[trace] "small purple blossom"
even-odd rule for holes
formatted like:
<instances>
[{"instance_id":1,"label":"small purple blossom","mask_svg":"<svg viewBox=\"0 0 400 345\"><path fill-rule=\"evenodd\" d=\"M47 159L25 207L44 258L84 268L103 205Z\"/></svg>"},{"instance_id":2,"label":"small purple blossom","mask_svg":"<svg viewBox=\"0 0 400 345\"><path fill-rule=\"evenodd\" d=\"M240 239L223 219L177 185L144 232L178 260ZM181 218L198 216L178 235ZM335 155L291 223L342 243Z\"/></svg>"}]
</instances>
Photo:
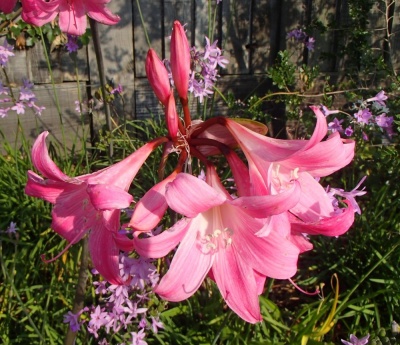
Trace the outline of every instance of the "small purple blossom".
<instances>
[{"instance_id":1,"label":"small purple blossom","mask_svg":"<svg viewBox=\"0 0 400 345\"><path fill-rule=\"evenodd\" d=\"M375 121L378 126L382 128L387 128L392 126L393 121L393 117L387 117L385 112L380 115L375 117Z\"/></svg>"},{"instance_id":2,"label":"small purple blossom","mask_svg":"<svg viewBox=\"0 0 400 345\"><path fill-rule=\"evenodd\" d=\"M305 43L306 48L310 51L313 51L314 50L315 38L313 37L309 37L307 41Z\"/></svg>"},{"instance_id":3,"label":"small purple blossom","mask_svg":"<svg viewBox=\"0 0 400 345\"><path fill-rule=\"evenodd\" d=\"M15 55L12 51L14 50L13 46L8 44L6 40L3 43L3 45L0 45L0 66L5 67L8 61L9 57L11 57Z\"/></svg>"},{"instance_id":4,"label":"small purple blossom","mask_svg":"<svg viewBox=\"0 0 400 345\"><path fill-rule=\"evenodd\" d=\"M352 127L350 126L349 126L344 130L344 134L349 137L352 136L354 131Z\"/></svg>"},{"instance_id":5,"label":"small purple blossom","mask_svg":"<svg viewBox=\"0 0 400 345\"><path fill-rule=\"evenodd\" d=\"M14 106L10 108L15 111L16 111L18 115L26 113L25 112L25 105L21 102L16 102Z\"/></svg>"},{"instance_id":6,"label":"small purple blossom","mask_svg":"<svg viewBox=\"0 0 400 345\"><path fill-rule=\"evenodd\" d=\"M343 132L343 128L341 124L342 124L344 120L339 120L336 118L334 118L334 120L328 124L328 131L329 129L332 133L337 132Z\"/></svg>"},{"instance_id":7,"label":"small purple blossom","mask_svg":"<svg viewBox=\"0 0 400 345\"><path fill-rule=\"evenodd\" d=\"M159 328L164 329L164 325L159 319L159 317L151 317L151 321L152 321L151 327L154 333L157 334Z\"/></svg>"},{"instance_id":8,"label":"small purple blossom","mask_svg":"<svg viewBox=\"0 0 400 345\"><path fill-rule=\"evenodd\" d=\"M370 119L372 118L372 114L369 109L365 108L367 109L360 109L354 116L356 119L358 123L364 124L368 124Z\"/></svg>"},{"instance_id":9,"label":"small purple blossom","mask_svg":"<svg viewBox=\"0 0 400 345\"><path fill-rule=\"evenodd\" d=\"M71 331L75 332L79 331L81 325L79 321L80 314L75 314L70 311L68 311L68 313L64 315L63 323L69 323L69 324Z\"/></svg>"},{"instance_id":10,"label":"small purple blossom","mask_svg":"<svg viewBox=\"0 0 400 345\"><path fill-rule=\"evenodd\" d=\"M88 331L93 334L97 339L98 335L97 332L100 328L101 327L107 324L108 320L107 319L108 313L103 311L103 309L98 306L97 306L94 311L90 314L90 320L88 326Z\"/></svg>"},{"instance_id":11,"label":"small purple blossom","mask_svg":"<svg viewBox=\"0 0 400 345\"><path fill-rule=\"evenodd\" d=\"M341 342L346 345L364 345L368 344L369 339L370 335L368 334L362 338L358 339L355 335L351 334L350 337L350 341L347 341L342 339Z\"/></svg>"},{"instance_id":12,"label":"small purple blossom","mask_svg":"<svg viewBox=\"0 0 400 345\"><path fill-rule=\"evenodd\" d=\"M131 332L132 338L132 340L131 345L147 345L147 342L143 340L145 338L146 334L144 333L144 329L142 329L138 332Z\"/></svg>"},{"instance_id":13,"label":"small purple blossom","mask_svg":"<svg viewBox=\"0 0 400 345\"><path fill-rule=\"evenodd\" d=\"M367 176L364 176L355 187L349 192L344 191L343 189L335 188L331 188L330 192L334 194L331 195L338 195L348 200L351 204L355 212L361 215L361 210L356 200L356 197L361 196L366 194L365 188L364 186L361 190L357 190L365 180Z\"/></svg>"},{"instance_id":14,"label":"small purple blossom","mask_svg":"<svg viewBox=\"0 0 400 345\"><path fill-rule=\"evenodd\" d=\"M378 103L379 105L384 106L386 105L384 101L388 98L385 94L385 92L386 91L382 90L374 97L370 98L365 101L368 102L372 102L374 101Z\"/></svg>"},{"instance_id":15,"label":"small purple blossom","mask_svg":"<svg viewBox=\"0 0 400 345\"><path fill-rule=\"evenodd\" d=\"M5 233L9 235L15 235L17 234L17 230L19 230L16 223L11 221L10 224L6 230Z\"/></svg>"},{"instance_id":16,"label":"small purple blossom","mask_svg":"<svg viewBox=\"0 0 400 345\"><path fill-rule=\"evenodd\" d=\"M118 86L110 91L111 94L122 94L123 90L123 88L121 84L118 84Z\"/></svg>"},{"instance_id":17,"label":"small purple blossom","mask_svg":"<svg viewBox=\"0 0 400 345\"><path fill-rule=\"evenodd\" d=\"M295 29L291 31L287 34L287 37L288 39L293 38L297 41L304 41L306 39L307 35L302 29Z\"/></svg>"},{"instance_id":18,"label":"small purple blossom","mask_svg":"<svg viewBox=\"0 0 400 345\"><path fill-rule=\"evenodd\" d=\"M68 40L65 46L66 46L67 50L70 54L75 52L79 49L78 40L78 36L67 34L67 38Z\"/></svg>"}]
</instances>

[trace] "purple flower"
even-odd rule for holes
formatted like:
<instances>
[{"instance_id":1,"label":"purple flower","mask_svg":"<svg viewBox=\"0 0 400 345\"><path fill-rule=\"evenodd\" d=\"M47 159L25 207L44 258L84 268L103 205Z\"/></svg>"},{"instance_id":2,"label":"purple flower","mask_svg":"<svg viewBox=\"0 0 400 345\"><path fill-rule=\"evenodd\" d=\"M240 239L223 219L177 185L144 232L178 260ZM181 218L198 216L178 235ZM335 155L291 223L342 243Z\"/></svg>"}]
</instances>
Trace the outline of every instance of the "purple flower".
<instances>
[{"instance_id":1,"label":"purple flower","mask_svg":"<svg viewBox=\"0 0 400 345\"><path fill-rule=\"evenodd\" d=\"M380 115L375 117L375 121L378 126L382 128L387 128L392 126L393 121L393 117L387 117L385 112Z\"/></svg>"},{"instance_id":2,"label":"purple flower","mask_svg":"<svg viewBox=\"0 0 400 345\"><path fill-rule=\"evenodd\" d=\"M287 34L287 37L288 39L293 38L297 41L303 41L305 40L307 36L305 32L300 29L295 29L291 31Z\"/></svg>"},{"instance_id":3,"label":"purple flower","mask_svg":"<svg viewBox=\"0 0 400 345\"><path fill-rule=\"evenodd\" d=\"M155 318L156 317L151 317L152 322L151 327L154 333L157 334L159 328L164 329L164 325L163 324L159 319L159 317Z\"/></svg>"},{"instance_id":4,"label":"purple flower","mask_svg":"<svg viewBox=\"0 0 400 345\"><path fill-rule=\"evenodd\" d=\"M16 102L14 106L10 108L15 111L16 111L18 115L26 113L25 112L25 105L21 102Z\"/></svg>"},{"instance_id":5,"label":"purple flower","mask_svg":"<svg viewBox=\"0 0 400 345\"><path fill-rule=\"evenodd\" d=\"M77 52L78 48L79 50L78 40L78 36L73 35L69 34L67 34L68 41L67 42L65 46L66 46L68 52L71 53Z\"/></svg>"},{"instance_id":6,"label":"purple flower","mask_svg":"<svg viewBox=\"0 0 400 345\"><path fill-rule=\"evenodd\" d=\"M9 89L8 87L4 87L2 83L0 81L0 96L1 94L8 95L9 95Z\"/></svg>"},{"instance_id":7,"label":"purple flower","mask_svg":"<svg viewBox=\"0 0 400 345\"><path fill-rule=\"evenodd\" d=\"M8 107L6 108L0 108L0 118L4 118L8 115L8 111L12 108Z\"/></svg>"},{"instance_id":8,"label":"purple flower","mask_svg":"<svg viewBox=\"0 0 400 345\"><path fill-rule=\"evenodd\" d=\"M321 110L325 116L330 116L328 115L339 113L339 110L330 110L325 106L321 104L321 106L320 104Z\"/></svg>"},{"instance_id":9,"label":"purple flower","mask_svg":"<svg viewBox=\"0 0 400 345\"><path fill-rule=\"evenodd\" d=\"M9 235L13 234L16 235L17 229L18 231L17 224L14 222L10 222L10 224L8 228L6 229L5 233Z\"/></svg>"},{"instance_id":10,"label":"purple flower","mask_svg":"<svg viewBox=\"0 0 400 345\"><path fill-rule=\"evenodd\" d=\"M365 187L363 189L359 190L358 189L365 180L367 176L364 176L355 187L349 192L344 191L343 189L331 188L331 193L333 193L333 195L338 195L348 200L351 204L355 212L361 215L361 210L355 198L366 194Z\"/></svg>"},{"instance_id":11,"label":"purple flower","mask_svg":"<svg viewBox=\"0 0 400 345\"><path fill-rule=\"evenodd\" d=\"M16 55L11 51L13 50L13 46L9 45L5 39L2 46L0 46L0 66L5 67L8 61L9 57Z\"/></svg>"},{"instance_id":12,"label":"purple flower","mask_svg":"<svg viewBox=\"0 0 400 345\"><path fill-rule=\"evenodd\" d=\"M339 120L336 118L335 117L332 123L331 121L328 125L328 131L329 129L332 133L337 132L343 132L343 128L341 124L344 120Z\"/></svg>"},{"instance_id":13,"label":"purple flower","mask_svg":"<svg viewBox=\"0 0 400 345\"><path fill-rule=\"evenodd\" d=\"M79 321L80 313L75 314L70 311L68 311L68 313L64 315L63 323L69 323L70 327L70 329L74 332L80 331L79 330L81 325Z\"/></svg>"},{"instance_id":14,"label":"purple flower","mask_svg":"<svg viewBox=\"0 0 400 345\"><path fill-rule=\"evenodd\" d=\"M364 345L368 344L369 339L370 335L368 333L365 337L358 339L355 335L351 334L350 337L350 341L347 341L342 339L341 342L346 345Z\"/></svg>"},{"instance_id":15,"label":"purple flower","mask_svg":"<svg viewBox=\"0 0 400 345\"><path fill-rule=\"evenodd\" d=\"M102 311L104 310L99 307L101 306L97 306L95 310L90 314L90 318L91 318L88 325L88 331L93 334L97 339L98 335L97 332L100 328L101 327L107 324L108 320L107 318L108 314L109 313Z\"/></svg>"},{"instance_id":16,"label":"purple flower","mask_svg":"<svg viewBox=\"0 0 400 345\"><path fill-rule=\"evenodd\" d=\"M370 98L365 101L368 102L372 102L374 101L383 106L385 106L386 105L384 101L388 98L385 94L385 92L386 91L382 90L374 97Z\"/></svg>"},{"instance_id":17,"label":"purple flower","mask_svg":"<svg viewBox=\"0 0 400 345\"><path fill-rule=\"evenodd\" d=\"M358 123L361 123L368 124L370 119L371 119L372 115L372 114L369 109L361 109L354 115Z\"/></svg>"},{"instance_id":18,"label":"purple flower","mask_svg":"<svg viewBox=\"0 0 400 345\"><path fill-rule=\"evenodd\" d=\"M147 342L143 340L145 338L146 334L144 333L144 329L142 329L138 332L131 332L132 338L132 340L131 345L147 345Z\"/></svg>"},{"instance_id":19,"label":"purple flower","mask_svg":"<svg viewBox=\"0 0 400 345\"><path fill-rule=\"evenodd\" d=\"M369 139L368 135L363 131L362 134L362 138L364 141L368 141Z\"/></svg>"},{"instance_id":20,"label":"purple flower","mask_svg":"<svg viewBox=\"0 0 400 345\"><path fill-rule=\"evenodd\" d=\"M313 51L314 50L315 38L311 37L309 37L307 41L305 43L306 48L310 51Z\"/></svg>"},{"instance_id":21,"label":"purple flower","mask_svg":"<svg viewBox=\"0 0 400 345\"><path fill-rule=\"evenodd\" d=\"M349 137L350 136L352 135L354 131L353 130L351 126L349 126L344 130L344 134Z\"/></svg>"},{"instance_id":22,"label":"purple flower","mask_svg":"<svg viewBox=\"0 0 400 345\"><path fill-rule=\"evenodd\" d=\"M113 94L117 93L118 94L122 94L123 90L123 88L121 84L118 84L118 86L116 88L112 89L110 93Z\"/></svg>"}]
</instances>

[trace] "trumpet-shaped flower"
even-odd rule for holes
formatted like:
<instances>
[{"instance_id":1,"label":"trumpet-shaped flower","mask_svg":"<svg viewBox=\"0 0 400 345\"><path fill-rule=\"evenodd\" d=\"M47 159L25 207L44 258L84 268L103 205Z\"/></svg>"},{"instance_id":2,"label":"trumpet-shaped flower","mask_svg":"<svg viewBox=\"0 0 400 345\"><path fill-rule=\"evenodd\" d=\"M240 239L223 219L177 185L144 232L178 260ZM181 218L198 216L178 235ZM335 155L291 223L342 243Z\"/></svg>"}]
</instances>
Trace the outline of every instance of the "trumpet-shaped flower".
<instances>
[{"instance_id":1,"label":"trumpet-shaped flower","mask_svg":"<svg viewBox=\"0 0 400 345\"><path fill-rule=\"evenodd\" d=\"M87 23L86 15L101 23L109 25L114 25L119 22L120 17L111 13L111 12L105 5L111 1L109 0L28 0L22 0L23 7L22 18L28 23L40 26L52 21L59 15L59 24L61 31L72 35L79 36L85 34Z\"/></svg>"},{"instance_id":2,"label":"trumpet-shaped flower","mask_svg":"<svg viewBox=\"0 0 400 345\"><path fill-rule=\"evenodd\" d=\"M28 171L28 181L24 192L28 195L41 198L53 204L52 217L52 228L72 245L80 240L85 234L89 234L89 246L93 263L97 270L112 284L122 284L123 281L119 274L119 248L115 239L117 232L120 227L120 210L129 206L133 198L127 191L137 172L159 141L150 142L139 149L122 161L114 165L91 174L74 177L70 177L64 174L50 158L45 142L48 132L43 132L37 139L32 149L32 160L35 167L45 178L44 179L32 171Z\"/></svg>"},{"instance_id":3,"label":"trumpet-shaped flower","mask_svg":"<svg viewBox=\"0 0 400 345\"><path fill-rule=\"evenodd\" d=\"M281 195L258 197L248 197L232 199L221 184L214 169L208 169L207 179L208 183L191 175L182 173L167 186L166 199L171 208L187 217L177 222L173 227L156 236L135 239L135 247L139 254L154 258L163 257L180 243L169 270L154 291L169 301L181 301L193 295L208 274L215 280L223 297L231 309L246 321L253 323L261 320L258 297L267 276L280 279L287 279L296 273L299 249L287 239L289 228L283 228L279 231L271 231L268 237L260 238L254 234L265 225L263 221L252 216L255 212L264 218L292 207L298 200L300 193L297 183Z\"/></svg>"}]
</instances>

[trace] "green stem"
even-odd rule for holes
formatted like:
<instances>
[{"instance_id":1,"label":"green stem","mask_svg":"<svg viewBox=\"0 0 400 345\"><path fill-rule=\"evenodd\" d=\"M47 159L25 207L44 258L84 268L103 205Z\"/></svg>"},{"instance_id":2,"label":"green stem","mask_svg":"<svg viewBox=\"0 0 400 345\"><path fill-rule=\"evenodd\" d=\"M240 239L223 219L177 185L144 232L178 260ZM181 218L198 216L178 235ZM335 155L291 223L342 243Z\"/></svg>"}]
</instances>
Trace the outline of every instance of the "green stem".
<instances>
[{"instance_id":1,"label":"green stem","mask_svg":"<svg viewBox=\"0 0 400 345\"><path fill-rule=\"evenodd\" d=\"M143 15L141 9L140 1L138 0L136 0L139 15L143 29L146 40L147 43L149 48L151 48L151 43L148 34L145 24Z\"/></svg>"},{"instance_id":2,"label":"green stem","mask_svg":"<svg viewBox=\"0 0 400 345\"><path fill-rule=\"evenodd\" d=\"M86 236L82 241L81 265L80 265L78 281L76 288L74 302L73 306L72 313L76 314L80 312L84 307L85 295L88 277L89 252L88 243L88 239ZM71 345L75 344L75 340L77 333L72 331L69 326L66 336L64 340L64 345Z\"/></svg>"},{"instance_id":3,"label":"green stem","mask_svg":"<svg viewBox=\"0 0 400 345\"><path fill-rule=\"evenodd\" d=\"M39 27L38 28L41 38L41 40L46 61L51 81L56 107L58 112L61 129L63 144L64 155L65 159L67 157L66 146L65 130L64 129L63 122L62 113L58 96L57 90L56 90L54 77L51 65L50 60L45 41L42 29L43 28Z\"/></svg>"}]
</instances>

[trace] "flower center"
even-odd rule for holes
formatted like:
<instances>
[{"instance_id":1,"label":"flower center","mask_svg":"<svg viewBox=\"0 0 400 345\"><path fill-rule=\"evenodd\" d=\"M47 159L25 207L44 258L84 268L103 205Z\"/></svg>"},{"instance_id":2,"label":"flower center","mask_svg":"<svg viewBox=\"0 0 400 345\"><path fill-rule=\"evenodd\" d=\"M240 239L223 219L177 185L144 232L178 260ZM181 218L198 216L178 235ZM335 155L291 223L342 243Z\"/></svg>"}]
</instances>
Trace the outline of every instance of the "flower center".
<instances>
[{"instance_id":1,"label":"flower center","mask_svg":"<svg viewBox=\"0 0 400 345\"><path fill-rule=\"evenodd\" d=\"M229 247L232 243L233 230L229 228L226 228L222 230L218 229L214 230L212 234L209 234L200 239L203 254L213 254L217 252L221 249L225 249Z\"/></svg>"}]
</instances>

